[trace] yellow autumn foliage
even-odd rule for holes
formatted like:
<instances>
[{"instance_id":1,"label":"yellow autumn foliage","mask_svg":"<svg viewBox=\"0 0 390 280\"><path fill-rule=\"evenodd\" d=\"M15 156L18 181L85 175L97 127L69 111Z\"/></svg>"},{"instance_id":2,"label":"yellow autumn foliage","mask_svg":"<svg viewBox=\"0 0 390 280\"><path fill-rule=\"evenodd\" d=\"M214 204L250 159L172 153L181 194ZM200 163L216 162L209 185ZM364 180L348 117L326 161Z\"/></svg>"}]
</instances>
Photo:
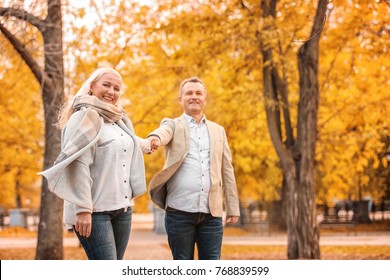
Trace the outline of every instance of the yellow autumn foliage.
<instances>
[{"instance_id":1,"label":"yellow autumn foliage","mask_svg":"<svg viewBox=\"0 0 390 280\"><path fill-rule=\"evenodd\" d=\"M150 4L134 1L91 1L91 6L69 0L64 2L65 93L71 96L92 71L99 66L114 66L123 76L126 87L121 102L133 121L137 135L144 137L158 126L163 117L178 117L181 113L177 98L181 80L190 76L199 76L206 84L209 97L205 112L207 118L217 122L225 127L232 152L239 193L242 201L280 199L282 179L278 158L270 141L264 108L262 93L262 61L256 36L260 36L263 45L275 49L275 61L289 87L289 107L293 125L296 126L298 95L298 76L296 51L308 36L317 1L278 1L277 20L261 22L259 0L244 1L245 7L235 1L199 1L157 0ZM390 58L388 54L390 43L388 24L390 17L389 7L382 1L345 1L334 3L326 21L320 42L319 80L320 90L320 102L318 116L318 135L316 151L317 181L317 200L330 202L339 199L358 199L367 196L377 200L389 194L389 173L386 153L390 153L389 119L390 109ZM22 190L24 199L37 203L39 199L37 188L41 179L35 174L42 166L43 124L39 88L32 75L0 33L0 51L7 60L0 60L0 85L2 89L0 108L1 115L0 204L15 208L15 178L18 168L22 165ZM156 154L145 156L147 182L163 165L164 154L161 149ZM147 211L151 200L145 195L136 201L136 211Z\"/></svg>"}]
</instances>

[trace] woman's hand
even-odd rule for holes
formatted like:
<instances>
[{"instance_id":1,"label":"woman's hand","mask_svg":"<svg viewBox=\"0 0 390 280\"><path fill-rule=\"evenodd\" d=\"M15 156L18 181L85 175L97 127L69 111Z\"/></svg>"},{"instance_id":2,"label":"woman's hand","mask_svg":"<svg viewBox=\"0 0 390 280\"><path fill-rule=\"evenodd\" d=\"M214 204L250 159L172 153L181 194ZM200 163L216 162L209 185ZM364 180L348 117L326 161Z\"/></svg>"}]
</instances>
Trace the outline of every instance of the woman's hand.
<instances>
[{"instance_id":1,"label":"woman's hand","mask_svg":"<svg viewBox=\"0 0 390 280\"><path fill-rule=\"evenodd\" d=\"M92 223L92 217L91 213L86 212L82 212L77 214L76 219L75 229L79 234L81 236L89 237L91 233Z\"/></svg>"}]
</instances>

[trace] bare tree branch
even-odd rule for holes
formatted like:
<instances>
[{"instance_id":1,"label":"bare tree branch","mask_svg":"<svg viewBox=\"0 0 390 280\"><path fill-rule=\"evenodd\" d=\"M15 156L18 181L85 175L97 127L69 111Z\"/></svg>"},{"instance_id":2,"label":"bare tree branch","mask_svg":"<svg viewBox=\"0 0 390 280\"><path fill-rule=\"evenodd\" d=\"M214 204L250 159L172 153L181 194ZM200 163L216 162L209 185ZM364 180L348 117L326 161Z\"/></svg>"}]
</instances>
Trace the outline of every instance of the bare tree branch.
<instances>
[{"instance_id":1,"label":"bare tree branch","mask_svg":"<svg viewBox=\"0 0 390 280\"><path fill-rule=\"evenodd\" d=\"M312 29L310 38L307 40L308 42L312 41L316 41L312 43L317 45L320 38L319 34L323 31L326 21L327 17L326 12L327 14L327 7L328 1L323 0L319 0L317 11L314 21L313 27Z\"/></svg>"},{"instance_id":2,"label":"bare tree branch","mask_svg":"<svg viewBox=\"0 0 390 280\"><path fill-rule=\"evenodd\" d=\"M45 28L45 24L42 20L27 12L23 10L12 8L8 8L0 7L0 16L9 17L14 17L25 21L29 23L37 28L42 32L44 32Z\"/></svg>"},{"instance_id":3,"label":"bare tree branch","mask_svg":"<svg viewBox=\"0 0 390 280\"><path fill-rule=\"evenodd\" d=\"M285 83L281 78L276 68L274 66L271 71L271 75L274 83L275 83L275 88L278 94L277 98L279 102L280 101L283 113L285 130L286 136L286 146L289 148L293 146L295 140L294 140L292 124L291 122L290 115L288 100L288 96L287 87Z\"/></svg>"},{"instance_id":4,"label":"bare tree branch","mask_svg":"<svg viewBox=\"0 0 390 280\"><path fill-rule=\"evenodd\" d=\"M0 23L0 30L10 42L30 68L39 83L41 83L43 79L43 76L42 71L38 64L35 60L24 46L21 41L12 34L4 25Z\"/></svg>"},{"instance_id":5,"label":"bare tree branch","mask_svg":"<svg viewBox=\"0 0 390 280\"><path fill-rule=\"evenodd\" d=\"M129 36L126 40L125 44L121 50L121 51L117 59L117 60L113 66L114 70L117 66L122 60L125 54L128 47L128 45L133 36Z\"/></svg>"}]
</instances>

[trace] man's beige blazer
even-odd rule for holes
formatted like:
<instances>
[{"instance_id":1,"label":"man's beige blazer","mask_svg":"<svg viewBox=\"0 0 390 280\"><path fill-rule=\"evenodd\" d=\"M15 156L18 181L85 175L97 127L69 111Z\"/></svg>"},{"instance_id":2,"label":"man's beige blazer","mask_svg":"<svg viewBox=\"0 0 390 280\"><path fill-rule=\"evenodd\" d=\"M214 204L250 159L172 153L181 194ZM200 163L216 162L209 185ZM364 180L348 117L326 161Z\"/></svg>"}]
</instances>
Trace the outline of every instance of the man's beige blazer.
<instances>
[{"instance_id":1,"label":"man's beige blazer","mask_svg":"<svg viewBox=\"0 0 390 280\"><path fill-rule=\"evenodd\" d=\"M223 127L213 122L206 120L207 125L210 137L210 169L211 185L209 195L209 204L211 215L215 217L222 217L223 213L223 205L225 202L226 216L239 216L239 202L231 156L225 131ZM183 162L189 151L190 139L189 125L183 113L181 117L173 119L166 118L162 120L160 127L147 136L156 135L161 139L161 144L165 146L165 154L166 160L163 170L156 174L151 180L149 184L149 193L153 202L163 209L165 209L167 191L166 188L166 183L179 168Z\"/></svg>"}]
</instances>

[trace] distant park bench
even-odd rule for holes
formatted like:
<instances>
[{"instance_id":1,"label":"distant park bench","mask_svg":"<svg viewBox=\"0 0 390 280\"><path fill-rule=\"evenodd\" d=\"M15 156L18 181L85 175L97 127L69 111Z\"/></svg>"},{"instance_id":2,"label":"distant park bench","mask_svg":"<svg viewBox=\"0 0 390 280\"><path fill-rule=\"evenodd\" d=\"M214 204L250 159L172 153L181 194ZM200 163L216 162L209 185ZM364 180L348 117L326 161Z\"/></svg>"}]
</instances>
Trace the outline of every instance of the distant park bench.
<instances>
[{"instance_id":1,"label":"distant park bench","mask_svg":"<svg viewBox=\"0 0 390 280\"><path fill-rule=\"evenodd\" d=\"M351 231L354 235L357 235L357 231L356 227L357 223L355 222L347 222L325 223L321 222L320 224L320 228L325 229L331 229L329 230L338 229L345 229L347 235L350 235Z\"/></svg>"},{"instance_id":2,"label":"distant park bench","mask_svg":"<svg viewBox=\"0 0 390 280\"><path fill-rule=\"evenodd\" d=\"M262 234L270 235L271 233L271 228L268 213L263 207L263 205L259 203L260 204L253 204L246 208L241 209L240 223L236 225L239 226L243 226L255 232Z\"/></svg>"},{"instance_id":3,"label":"distant park bench","mask_svg":"<svg viewBox=\"0 0 390 280\"><path fill-rule=\"evenodd\" d=\"M358 223L354 217L349 214L349 211L341 211L335 207L326 207L326 208L323 214L323 219L320 223L320 228L327 229L345 229L348 236L352 229L355 235L357 234L356 227Z\"/></svg>"},{"instance_id":4,"label":"distant park bench","mask_svg":"<svg viewBox=\"0 0 390 280\"><path fill-rule=\"evenodd\" d=\"M390 220L390 202L386 201L382 201L379 203L372 203L368 201L358 201L347 200L329 204L317 204L317 217L320 229L329 229L345 233L349 235L351 233L356 235L358 231L358 224L370 224L374 221L386 220ZM270 235L273 230L285 230L285 223L283 225L281 201L275 201L269 202L263 201L256 201L248 203L243 203L240 208L241 214L239 221L235 226L247 228L260 234L266 234Z\"/></svg>"}]
</instances>

